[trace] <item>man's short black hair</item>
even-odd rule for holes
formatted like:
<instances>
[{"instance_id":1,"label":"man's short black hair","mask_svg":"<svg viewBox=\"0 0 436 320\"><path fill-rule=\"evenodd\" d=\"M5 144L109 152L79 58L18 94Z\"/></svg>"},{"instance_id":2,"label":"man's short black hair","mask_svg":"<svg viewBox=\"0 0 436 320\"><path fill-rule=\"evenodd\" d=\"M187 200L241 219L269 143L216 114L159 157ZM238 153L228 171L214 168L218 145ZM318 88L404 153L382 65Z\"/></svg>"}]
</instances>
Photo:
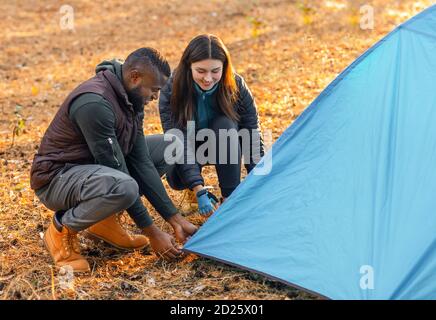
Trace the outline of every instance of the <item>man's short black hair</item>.
<instances>
[{"instance_id":1,"label":"man's short black hair","mask_svg":"<svg viewBox=\"0 0 436 320\"><path fill-rule=\"evenodd\" d=\"M154 67L159 72L167 77L169 77L171 73L170 67L167 61L156 49L148 47L140 48L129 54L124 63L124 65L128 70L136 68L143 71L145 67L150 66Z\"/></svg>"}]
</instances>

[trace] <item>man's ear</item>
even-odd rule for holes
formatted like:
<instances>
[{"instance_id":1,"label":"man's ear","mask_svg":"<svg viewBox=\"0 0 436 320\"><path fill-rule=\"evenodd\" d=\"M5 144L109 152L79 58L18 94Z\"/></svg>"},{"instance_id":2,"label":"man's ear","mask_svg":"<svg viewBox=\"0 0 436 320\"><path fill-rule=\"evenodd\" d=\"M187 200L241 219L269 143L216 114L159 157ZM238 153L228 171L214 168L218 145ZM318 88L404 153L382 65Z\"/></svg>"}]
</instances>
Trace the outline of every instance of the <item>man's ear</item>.
<instances>
[{"instance_id":1,"label":"man's ear","mask_svg":"<svg viewBox=\"0 0 436 320\"><path fill-rule=\"evenodd\" d=\"M130 80L132 84L137 85L140 81L141 83L141 75L138 70L134 69L133 68L130 72Z\"/></svg>"}]
</instances>

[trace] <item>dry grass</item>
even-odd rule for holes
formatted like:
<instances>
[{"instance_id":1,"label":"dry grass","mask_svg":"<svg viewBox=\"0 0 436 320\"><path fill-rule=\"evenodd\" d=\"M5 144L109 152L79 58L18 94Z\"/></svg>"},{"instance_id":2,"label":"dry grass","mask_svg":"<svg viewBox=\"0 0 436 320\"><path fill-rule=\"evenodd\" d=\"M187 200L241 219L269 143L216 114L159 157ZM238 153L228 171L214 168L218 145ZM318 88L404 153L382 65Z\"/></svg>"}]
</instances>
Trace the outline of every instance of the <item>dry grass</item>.
<instances>
[{"instance_id":1,"label":"dry grass","mask_svg":"<svg viewBox=\"0 0 436 320\"><path fill-rule=\"evenodd\" d=\"M366 49L395 26L429 5L433 1L395 0L366 1L375 7L375 29L371 31L358 29L358 1L318 1L213 1L173 0L161 2L131 0L97 1L69 1L75 10L75 32L59 29L59 8L63 3L51 0L42 2L28 0L0 4L0 151L0 299L297 299L314 297L260 276L205 259L189 256L182 261L167 263L146 252L124 253L83 239L84 253L92 265L92 275L75 278L74 289L62 289L59 282L60 274L53 268L40 236L49 223L52 213L42 206L29 187L29 172L32 159L44 132L61 102L76 85L92 76L95 65L103 59L125 56L140 46L154 46L166 55L174 67L189 39L199 33L210 32L221 36L230 49L237 71L245 77L257 100L263 130L270 130L274 141L295 118L337 74ZM159 133L161 129L156 103L146 109L145 127L146 133ZM211 168L206 170L207 184L217 187L217 182ZM188 213L187 218L199 226L204 220L196 214ZM167 189L175 203L179 203L183 194ZM170 231L151 207L146 203L158 224ZM126 225L134 231L131 221L127 220Z\"/></svg>"}]
</instances>

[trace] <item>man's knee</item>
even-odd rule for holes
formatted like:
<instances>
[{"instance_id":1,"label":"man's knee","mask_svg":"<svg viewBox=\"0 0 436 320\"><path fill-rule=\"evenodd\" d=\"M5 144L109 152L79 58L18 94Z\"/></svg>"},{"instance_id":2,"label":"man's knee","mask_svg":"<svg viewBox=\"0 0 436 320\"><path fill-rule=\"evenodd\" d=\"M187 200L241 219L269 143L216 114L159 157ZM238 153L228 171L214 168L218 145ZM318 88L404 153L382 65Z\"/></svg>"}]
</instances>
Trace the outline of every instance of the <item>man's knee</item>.
<instances>
[{"instance_id":1,"label":"man's knee","mask_svg":"<svg viewBox=\"0 0 436 320\"><path fill-rule=\"evenodd\" d=\"M163 152L163 160L166 166L171 165L179 162L183 159L184 151L183 137L180 137L174 134L169 133L165 133L164 137L163 147L164 145Z\"/></svg>"},{"instance_id":2,"label":"man's knee","mask_svg":"<svg viewBox=\"0 0 436 320\"><path fill-rule=\"evenodd\" d=\"M163 142L165 146L166 147L172 144L175 145L176 145L181 148L183 148L183 136L179 136L175 134L169 133L165 133L163 136Z\"/></svg>"},{"instance_id":3,"label":"man's knee","mask_svg":"<svg viewBox=\"0 0 436 320\"><path fill-rule=\"evenodd\" d=\"M118 181L116 188L115 187L114 192L119 193L122 195L122 202L120 205L126 208L130 207L135 202L139 195L139 187L136 181L132 178L128 176Z\"/></svg>"}]
</instances>

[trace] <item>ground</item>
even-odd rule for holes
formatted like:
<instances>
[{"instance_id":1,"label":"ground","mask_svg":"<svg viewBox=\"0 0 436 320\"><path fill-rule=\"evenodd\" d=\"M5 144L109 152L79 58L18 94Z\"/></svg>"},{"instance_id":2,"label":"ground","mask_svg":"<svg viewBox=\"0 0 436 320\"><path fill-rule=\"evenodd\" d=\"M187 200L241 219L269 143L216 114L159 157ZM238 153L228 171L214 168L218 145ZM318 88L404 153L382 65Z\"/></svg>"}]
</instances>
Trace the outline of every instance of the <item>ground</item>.
<instances>
[{"instance_id":1,"label":"ground","mask_svg":"<svg viewBox=\"0 0 436 320\"><path fill-rule=\"evenodd\" d=\"M29 173L33 156L48 125L62 101L73 88L93 75L95 65L104 59L123 58L133 50L143 46L156 47L167 57L172 67L176 66L184 48L192 37L201 33L213 33L220 36L229 49L237 72L244 77L256 99L262 130L274 141L328 84L350 63L397 25L430 5L432 0L316 1L250 0L218 1L170 0L164 1L138 0L89 1L77 0L67 2L74 11L74 30L65 29L65 13L60 11L63 2L50 0L40 1L23 0L0 4L0 272L0 299L316 299L316 297L255 274L191 255L178 262L164 262L148 252L123 253L109 247L82 239L83 251L93 267L91 275L75 277L72 288L62 284L66 277L53 268L51 259L43 246L41 237L53 214L40 203L29 186ZM146 134L161 133L161 127L156 102L147 106L144 126ZM374 7L374 29L360 29L361 4ZM206 182L219 193L213 168L205 171ZM166 187L176 205L183 206L183 194ZM205 221L198 214L184 210L187 218L199 226ZM158 225L170 231L149 204L144 200ZM126 215L125 225L134 232L138 232Z\"/></svg>"}]
</instances>

